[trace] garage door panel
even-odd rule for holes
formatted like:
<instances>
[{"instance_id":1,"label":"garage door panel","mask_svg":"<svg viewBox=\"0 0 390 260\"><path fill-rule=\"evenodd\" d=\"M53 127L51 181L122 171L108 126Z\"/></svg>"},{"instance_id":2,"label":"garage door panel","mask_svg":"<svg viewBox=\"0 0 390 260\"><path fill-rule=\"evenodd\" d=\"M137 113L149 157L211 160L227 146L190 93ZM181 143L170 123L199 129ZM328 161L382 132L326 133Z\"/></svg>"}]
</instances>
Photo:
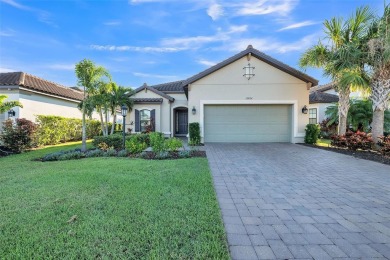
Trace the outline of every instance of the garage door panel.
<instances>
[{"instance_id":1,"label":"garage door panel","mask_svg":"<svg viewBox=\"0 0 390 260\"><path fill-rule=\"evenodd\" d=\"M204 131L204 135L205 142L290 142L291 136L291 105L205 105Z\"/></svg>"}]
</instances>

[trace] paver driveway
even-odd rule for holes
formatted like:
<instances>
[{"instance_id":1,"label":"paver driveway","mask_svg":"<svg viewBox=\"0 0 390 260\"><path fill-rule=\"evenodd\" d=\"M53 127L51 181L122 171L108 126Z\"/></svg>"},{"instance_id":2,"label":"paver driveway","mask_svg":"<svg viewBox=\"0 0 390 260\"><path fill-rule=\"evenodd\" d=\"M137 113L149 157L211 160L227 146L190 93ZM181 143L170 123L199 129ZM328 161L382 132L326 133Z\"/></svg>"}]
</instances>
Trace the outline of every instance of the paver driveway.
<instances>
[{"instance_id":1,"label":"paver driveway","mask_svg":"<svg viewBox=\"0 0 390 260\"><path fill-rule=\"evenodd\" d=\"M227 234L230 252L233 259L283 259L302 258L313 259L348 258L390 258L390 166L359 159L344 155L294 144L207 144L206 149Z\"/></svg>"}]
</instances>

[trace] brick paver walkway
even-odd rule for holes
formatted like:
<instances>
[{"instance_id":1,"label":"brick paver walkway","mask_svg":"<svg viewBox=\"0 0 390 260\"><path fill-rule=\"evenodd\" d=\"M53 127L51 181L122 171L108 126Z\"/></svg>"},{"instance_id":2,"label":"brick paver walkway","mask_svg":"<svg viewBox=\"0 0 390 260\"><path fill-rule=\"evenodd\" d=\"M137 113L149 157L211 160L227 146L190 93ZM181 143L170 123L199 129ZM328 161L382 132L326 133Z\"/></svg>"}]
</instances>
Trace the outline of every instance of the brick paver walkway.
<instances>
[{"instance_id":1,"label":"brick paver walkway","mask_svg":"<svg viewBox=\"0 0 390 260\"><path fill-rule=\"evenodd\" d=\"M378 258L390 258L390 166L326 151L293 144L206 144L207 155L213 176L215 187L227 234L230 252L233 259L291 259Z\"/></svg>"}]
</instances>

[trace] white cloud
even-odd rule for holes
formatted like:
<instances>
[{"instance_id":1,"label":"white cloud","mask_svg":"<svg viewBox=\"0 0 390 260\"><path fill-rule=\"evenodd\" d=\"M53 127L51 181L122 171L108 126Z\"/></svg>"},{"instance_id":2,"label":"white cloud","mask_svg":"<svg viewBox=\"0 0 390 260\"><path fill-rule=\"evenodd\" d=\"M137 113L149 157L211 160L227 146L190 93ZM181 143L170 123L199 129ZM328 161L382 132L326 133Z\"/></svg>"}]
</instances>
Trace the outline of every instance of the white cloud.
<instances>
[{"instance_id":1,"label":"white cloud","mask_svg":"<svg viewBox=\"0 0 390 260\"><path fill-rule=\"evenodd\" d=\"M1 2L8 4L14 7L19 9L24 10L32 11L33 9L27 6L20 4L13 0L1 0Z\"/></svg>"},{"instance_id":2,"label":"white cloud","mask_svg":"<svg viewBox=\"0 0 390 260\"><path fill-rule=\"evenodd\" d=\"M216 65L217 63L213 61L211 61L204 59L201 59L197 60L198 63L206 66L209 67Z\"/></svg>"},{"instance_id":3,"label":"white cloud","mask_svg":"<svg viewBox=\"0 0 390 260\"><path fill-rule=\"evenodd\" d=\"M312 25L317 24L318 24L318 22L310 21L302 21L304 22L295 23L282 28L277 31L281 31L295 29L303 27Z\"/></svg>"},{"instance_id":4,"label":"white cloud","mask_svg":"<svg viewBox=\"0 0 390 260\"><path fill-rule=\"evenodd\" d=\"M245 50L248 44L252 44L254 48L259 49L257 50L264 51L282 53L305 50L312 45L319 39L320 35L319 33L315 33L306 36L296 41L286 43L270 37L266 38L243 38L236 40L232 40L228 45L223 47L223 49L238 51Z\"/></svg>"},{"instance_id":5,"label":"white cloud","mask_svg":"<svg viewBox=\"0 0 390 260\"><path fill-rule=\"evenodd\" d=\"M213 2L208 8L207 10L207 14L213 19L211 20L216 20L223 16L224 12L223 7L219 4L215 2Z\"/></svg>"},{"instance_id":6,"label":"white cloud","mask_svg":"<svg viewBox=\"0 0 390 260\"><path fill-rule=\"evenodd\" d=\"M15 31L11 29L4 29L6 30L1 30L0 32L0 36L5 37L11 37L15 35Z\"/></svg>"},{"instance_id":7,"label":"white cloud","mask_svg":"<svg viewBox=\"0 0 390 260\"><path fill-rule=\"evenodd\" d=\"M179 48L167 47L148 47L132 46L124 45L120 46L112 45L89 45L90 49L104 51L124 51L145 52L157 52L161 53L170 52L177 52L183 50Z\"/></svg>"},{"instance_id":8,"label":"white cloud","mask_svg":"<svg viewBox=\"0 0 390 260\"><path fill-rule=\"evenodd\" d=\"M75 69L75 64L52 64L45 66L50 69L57 70L63 70L74 71Z\"/></svg>"},{"instance_id":9,"label":"white cloud","mask_svg":"<svg viewBox=\"0 0 390 260\"><path fill-rule=\"evenodd\" d=\"M293 9L296 5L298 1L296 0L258 0L257 3L250 2L242 3L241 5L242 7L237 9L236 15L242 16L253 15L265 15L274 13L279 15L283 15L284 16L289 14Z\"/></svg>"},{"instance_id":10,"label":"white cloud","mask_svg":"<svg viewBox=\"0 0 390 260\"><path fill-rule=\"evenodd\" d=\"M0 73L15 72L16 70L8 68L0 67Z\"/></svg>"},{"instance_id":11,"label":"white cloud","mask_svg":"<svg viewBox=\"0 0 390 260\"><path fill-rule=\"evenodd\" d=\"M137 72L133 72L134 77L135 76L147 78L153 78L166 79L171 80L178 79L178 77L177 76L169 75L164 75L152 74Z\"/></svg>"}]
</instances>

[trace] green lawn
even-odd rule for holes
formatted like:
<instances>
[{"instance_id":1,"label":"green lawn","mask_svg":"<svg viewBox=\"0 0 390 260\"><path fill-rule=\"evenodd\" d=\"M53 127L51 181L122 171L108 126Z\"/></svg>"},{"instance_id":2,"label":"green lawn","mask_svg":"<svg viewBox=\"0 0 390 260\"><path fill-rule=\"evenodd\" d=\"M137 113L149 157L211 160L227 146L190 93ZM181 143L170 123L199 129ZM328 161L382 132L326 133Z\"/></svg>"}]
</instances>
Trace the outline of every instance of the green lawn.
<instances>
[{"instance_id":1,"label":"green lawn","mask_svg":"<svg viewBox=\"0 0 390 260\"><path fill-rule=\"evenodd\" d=\"M52 147L0 159L0 258L8 259L43 258L75 258L170 259L229 259L226 240L206 158L157 161L121 158L98 158L44 163L30 160L44 154L64 149L73 149L76 145ZM73 215L78 215L75 221L68 223Z\"/></svg>"}]
</instances>

